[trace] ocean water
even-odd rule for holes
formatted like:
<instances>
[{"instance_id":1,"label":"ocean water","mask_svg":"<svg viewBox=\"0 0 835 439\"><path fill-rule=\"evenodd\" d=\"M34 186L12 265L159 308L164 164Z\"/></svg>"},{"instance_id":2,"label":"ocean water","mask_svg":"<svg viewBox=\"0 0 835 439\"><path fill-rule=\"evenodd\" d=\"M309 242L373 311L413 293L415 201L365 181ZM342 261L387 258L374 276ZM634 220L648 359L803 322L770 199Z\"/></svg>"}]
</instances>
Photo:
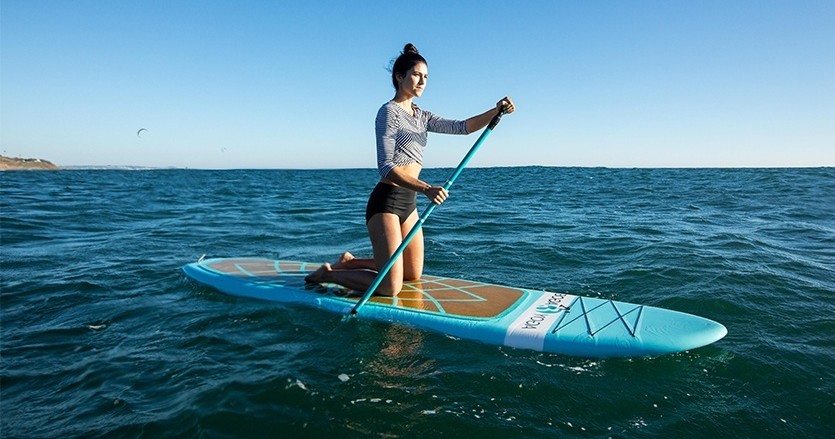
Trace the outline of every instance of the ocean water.
<instances>
[{"instance_id":1,"label":"ocean water","mask_svg":"<svg viewBox=\"0 0 835 439\"><path fill-rule=\"evenodd\" d=\"M4 438L102 437L113 438L204 437L481 437L662 437L693 438L832 437L835 432L835 169L607 169L527 167L466 169L452 189L451 198L426 222L427 273L653 305L704 316L727 325L730 334L713 345L687 352L651 358L592 360L485 345L398 325L366 321L316 310L230 297L186 280L179 269L200 257L256 256L311 261L332 260L344 250L370 255L363 219L366 196L376 180L375 170L255 171L139 170L82 170L0 173L0 348L0 435ZM451 169L425 170L425 180L443 184Z\"/></svg>"}]
</instances>

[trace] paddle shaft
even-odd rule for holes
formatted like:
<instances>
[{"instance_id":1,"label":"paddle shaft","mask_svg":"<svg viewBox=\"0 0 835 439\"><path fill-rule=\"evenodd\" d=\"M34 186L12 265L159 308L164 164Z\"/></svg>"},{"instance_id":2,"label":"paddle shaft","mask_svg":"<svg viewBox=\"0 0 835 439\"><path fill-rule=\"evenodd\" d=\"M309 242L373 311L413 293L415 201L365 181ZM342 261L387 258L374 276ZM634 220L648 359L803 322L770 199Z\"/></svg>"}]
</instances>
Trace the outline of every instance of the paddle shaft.
<instances>
[{"instance_id":1,"label":"paddle shaft","mask_svg":"<svg viewBox=\"0 0 835 439\"><path fill-rule=\"evenodd\" d=\"M437 206L433 201L426 209L395 251L383 268L379 270L378 274L372 283L351 311L352 315L357 314L358 310L368 301L397 260L402 254L410 242L420 229L426 220ZM491 121L465 156L443 187L446 191L449 189L478 150L483 142L492 131L501 119L503 112L499 112Z\"/></svg>"}]
</instances>

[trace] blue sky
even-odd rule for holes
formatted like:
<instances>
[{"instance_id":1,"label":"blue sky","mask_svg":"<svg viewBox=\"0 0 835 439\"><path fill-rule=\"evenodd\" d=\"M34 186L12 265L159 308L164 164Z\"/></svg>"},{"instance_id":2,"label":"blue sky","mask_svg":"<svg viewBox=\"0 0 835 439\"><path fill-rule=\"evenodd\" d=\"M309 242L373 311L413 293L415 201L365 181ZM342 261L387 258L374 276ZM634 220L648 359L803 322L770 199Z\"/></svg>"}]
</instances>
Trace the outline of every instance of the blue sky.
<instances>
[{"instance_id":1,"label":"blue sky","mask_svg":"<svg viewBox=\"0 0 835 439\"><path fill-rule=\"evenodd\" d=\"M121 165L204 168L374 168L375 160L373 121L378 107L394 95L386 68L406 42L413 42L429 60L430 79L419 106L448 118L465 118L489 109L504 94L513 97L518 111L505 119L483 146L470 166L548 165L553 166L662 167L744 166L835 166L835 3L831 1L418 1L82 1L4 0L0 3L0 137L4 156L40 157L62 165ZM433 135L425 153L426 167L455 166L477 137Z\"/></svg>"}]
</instances>

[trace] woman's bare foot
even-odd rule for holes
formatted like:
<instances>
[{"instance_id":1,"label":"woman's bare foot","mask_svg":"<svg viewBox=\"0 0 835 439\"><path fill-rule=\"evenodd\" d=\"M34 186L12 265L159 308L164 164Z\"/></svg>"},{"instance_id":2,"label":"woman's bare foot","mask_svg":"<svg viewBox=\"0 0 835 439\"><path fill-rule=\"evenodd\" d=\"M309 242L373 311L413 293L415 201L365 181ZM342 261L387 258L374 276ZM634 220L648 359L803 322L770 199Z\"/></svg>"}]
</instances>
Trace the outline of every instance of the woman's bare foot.
<instances>
[{"instance_id":1,"label":"woman's bare foot","mask_svg":"<svg viewBox=\"0 0 835 439\"><path fill-rule=\"evenodd\" d=\"M349 252L344 252L337 261L333 264L332 269L339 269L344 268L348 263L356 258Z\"/></svg>"},{"instance_id":2,"label":"woman's bare foot","mask_svg":"<svg viewBox=\"0 0 835 439\"><path fill-rule=\"evenodd\" d=\"M316 283L320 283L327 282L330 272L334 271L329 263L325 262L324 264L312 273L305 277L305 282Z\"/></svg>"}]
</instances>

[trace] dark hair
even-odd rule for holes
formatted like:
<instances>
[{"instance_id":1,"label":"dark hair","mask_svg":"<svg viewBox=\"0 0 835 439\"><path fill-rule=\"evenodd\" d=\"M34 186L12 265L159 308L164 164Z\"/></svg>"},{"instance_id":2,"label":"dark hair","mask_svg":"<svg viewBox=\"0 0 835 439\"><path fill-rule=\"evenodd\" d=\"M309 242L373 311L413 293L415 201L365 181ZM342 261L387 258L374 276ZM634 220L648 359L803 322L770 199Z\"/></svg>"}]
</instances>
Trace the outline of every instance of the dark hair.
<instances>
[{"instance_id":1,"label":"dark hair","mask_svg":"<svg viewBox=\"0 0 835 439\"><path fill-rule=\"evenodd\" d=\"M395 89L398 89L398 82L395 75L405 76L409 70L413 68L416 64L421 63L428 65L424 57L420 55L416 47L413 44L409 43L404 46L403 51L394 62L391 69L392 77L392 83Z\"/></svg>"}]
</instances>

